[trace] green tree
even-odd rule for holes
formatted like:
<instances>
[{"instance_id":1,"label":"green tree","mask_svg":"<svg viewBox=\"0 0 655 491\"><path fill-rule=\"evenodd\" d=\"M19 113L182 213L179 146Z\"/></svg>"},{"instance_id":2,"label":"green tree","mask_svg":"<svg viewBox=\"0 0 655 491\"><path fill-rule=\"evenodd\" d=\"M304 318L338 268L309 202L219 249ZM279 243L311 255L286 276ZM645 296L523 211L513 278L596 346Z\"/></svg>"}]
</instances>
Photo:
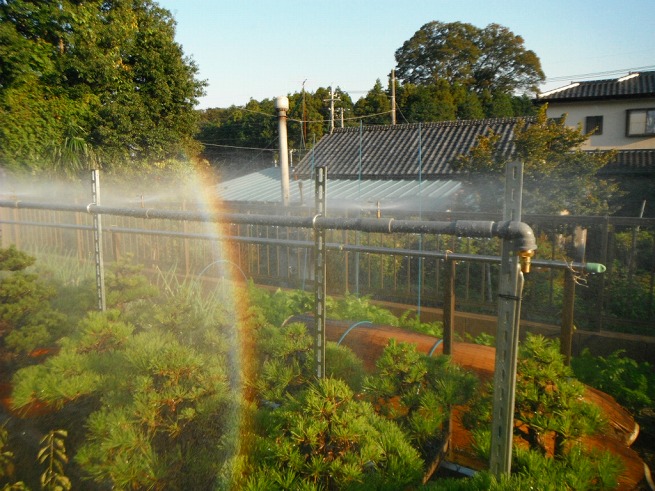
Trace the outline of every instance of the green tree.
<instances>
[{"instance_id":1,"label":"green tree","mask_svg":"<svg viewBox=\"0 0 655 491\"><path fill-rule=\"evenodd\" d=\"M463 22L446 23L434 21L424 25L396 51L395 55L397 64L396 73L404 82L420 85L429 85L440 79L446 80L449 84L460 83L477 93L487 90L493 93L500 92L508 94L519 90L536 91L538 83L543 81L545 77L538 58L535 53L525 48L523 39L504 27L493 23L482 29Z\"/></svg>"},{"instance_id":2,"label":"green tree","mask_svg":"<svg viewBox=\"0 0 655 491\"><path fill-rule=\"evenodd\" d=\"M389 97L383 88L378 78L373 88L367 93L365 97L360 99L355 103L354 110L355 115L361 117L366 116L366 124L390 124L390 119L391 103Z\"/></svg>"},{"instance_id":3,"label":"green tree","mask_svg":"<svg viewBox=\"0 0 655 491\"><path fill-rule=\"evenodd\" d=\"M377 372L365 381L365 392L380 414L397 423L410 437L421 453L424 459L430 460L435 457L437 450L449 430L450 412L453 406L466 404L472 397L477 384L477 377L450 363L449 357L428 357L418 352L415 345L404 343L397 343L392 339L376 363Z\"/></svg>"},{"instance_id":4,"label":"green tree","mask_svg":"<svg viewBox=\"0 0 655 491\"><path fill-rule=\"evenodd\" d=\"M65 316L51 307L50 302L56 292L49 285L39 279L38 275L25 270L34 263L35 259L12 246L6 249L0 249L0 347L11 352L10 360L26 362L28 354L37 348L50 347L55 340L65 332L66 322Z\"/></svg>"},{"instance_id":5,"label":"green tree","mask_svg":"<svg viewBox=\"0 0 655 491\"><path fill-rule=\"evenodd\" d=\"M422 462L418 454L397 426L376 414L370 404L357 400L353 393L343 381L327 378L318 381L310 386L295 398L288 398L284 405L274 410L267 410L260 421L267 436L260 439L252 463L257 466L243 489L397 489L415 485L420 481Z\"/></svg>"},{"instance_id":6,"label":"green tree","mask_svg":"<svg viewBox=\"0 0 655 491\"><path fill-rule=\"evenodd\" d=\"M196 117L193 107L205 84L195 79L197 68L192 61L184 57L181 46L174 41L175 23L170 13L151 0L128 2L123 0L79 2L70 0L59 2L8 0L0 4L0 51L3 55L0 64L0 164L11 168L52 171L62 167L69 171L99 165L110 168L136 161L148 163L179 156L185 151L197 151L191 138L195 131Z\"/></svg>"},{"instance_id":7,"label":"green tree","mask_svg":"<svg viewBox=\"0 0 655 491\"><path fill-rule=\"evenodd\" d=\"M605 214L611 212L611 200L619 193L618 186L612 181L598 176L597 172L613 158L613 152L585 152L579 147L589 137L581 129L566 126L565 118L549 119L543 106L533 121L526 121L515 130L511 148L499 135L492 133L479 137L476 144L468 153L459 157L453 162L453 166L461 175L473 193L477 194L479 208L489 211L499 211L502 206L504 171L507 162L518 160L524 164L524 179L523 210L529 213Z\"/></svg>"},{"instance_id":8,"label":"green tree","mask_svg":"<svg viewBox=\"0 0 655 491\"><path fill-rule=\"evenodd\" d=\"M448 120L452 120L457 118L457 107L453 96L448 85L443 79L433 84L423 86L419 85L407 84L402 86L399 92L398 98L400 101L401 111L409 123L422 122L430 122Z\"/></svg>"}]
</instances>

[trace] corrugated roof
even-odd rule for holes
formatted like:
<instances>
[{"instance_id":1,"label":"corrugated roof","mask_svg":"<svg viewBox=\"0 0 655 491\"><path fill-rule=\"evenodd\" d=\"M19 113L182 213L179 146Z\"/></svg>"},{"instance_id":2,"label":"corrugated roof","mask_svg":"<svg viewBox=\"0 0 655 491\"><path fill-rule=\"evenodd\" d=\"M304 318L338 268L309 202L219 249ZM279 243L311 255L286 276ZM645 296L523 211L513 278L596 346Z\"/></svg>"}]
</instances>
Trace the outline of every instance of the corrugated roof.
<instances>
[{"instance_id":1,"label":"corrugated roof","mask_svg":"<svg viewBox=\"0 0 655 491\"><path fill-rule=\"evenodd\" d=\"M425 181L407 179L381 180L335 179L328 174L326 198L328 209L342 209L375 210L379 204L383 210L399 209L408 210L444 211L449 208L456 192L461 189L461 183L451 180ZM266 169L219 184L217 188L218 197L225 202L281 203L280 169L275 167ZM291 179L290 186L290 204L314 206L314 180L310 178Z\"/></svg>"},{"instance_id":2,"label":"corrugated roof","mask_svg":"<svg viewBox=\"0 0 655 491\"><path fill-rule=\"evenodd\" d=\"M602 80L578 82L541 94L537 98L537 102L560 102L602 99L634 98L649 97L655 97L655 71L648 71L644 72L636 72L623 77Z\"/></svg>"},{"instance_id":3,"label":"corrugated roof","mask_svg":"<svg viewBox=\"0 0 655 491\"><path fill-rule=\"evenodd\" d=\"M500 136L500 148L502 153L509 155L513 149L513 136L516 126L533 123L534 118L504 118L498 119L451 121L417 124L370 126L359 128L340 128L322 138L310 153L302 159L297 169L299 176L308 177L315 166L327 166L328 177L341 179L417 179L420 173L422 179L428 180L455 176L451 163L460 155L469 151L477 142L478 137L493 132Z\"/></svg>"},{"instance_id":4,"label":"corrugated roof","mask_svg":"<svg viewBox=\"0 0 655 491\"><path fill-rule=\"evenodd\" d=\"M628 174L632 175L655 174L655 149L645 150L623 150L617 151L617 155L615 160L604 167L600 172L601 175L609 175Z\"/></svg>"}]
</instances>

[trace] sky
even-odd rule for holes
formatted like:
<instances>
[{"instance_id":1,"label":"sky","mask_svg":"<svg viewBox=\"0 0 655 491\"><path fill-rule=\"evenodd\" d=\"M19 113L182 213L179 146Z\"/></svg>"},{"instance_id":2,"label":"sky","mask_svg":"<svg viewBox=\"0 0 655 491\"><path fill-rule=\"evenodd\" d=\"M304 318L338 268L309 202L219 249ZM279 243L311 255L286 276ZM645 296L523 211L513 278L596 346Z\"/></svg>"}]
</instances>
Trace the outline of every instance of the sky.
<instances>
[{"instance_id":1,"label":"sky","mask_svg":"<svg viewBox=\"0 0 655 491\"><path fill-rule=\"evenodd\" d=\"M220 0L157 0L158 4L171 12L177 24L176 40L199 68L198 78L207 82L206 95L199 99L199 109L245 105L249 100L271 99L305 90L313 92L320 87L338 87L349 94L354 101L366 95L378 78L386 88L388 75L395 66L395 51L425 24L433 21L470 23L480 28L496 22L524 39L524 46L538 54L547 80L540 90L544 91L566 85L573 81L613 78L641 69L655 70L655 0L543 0L539 2L528 0Z\"/></svg>"}]
</instances>

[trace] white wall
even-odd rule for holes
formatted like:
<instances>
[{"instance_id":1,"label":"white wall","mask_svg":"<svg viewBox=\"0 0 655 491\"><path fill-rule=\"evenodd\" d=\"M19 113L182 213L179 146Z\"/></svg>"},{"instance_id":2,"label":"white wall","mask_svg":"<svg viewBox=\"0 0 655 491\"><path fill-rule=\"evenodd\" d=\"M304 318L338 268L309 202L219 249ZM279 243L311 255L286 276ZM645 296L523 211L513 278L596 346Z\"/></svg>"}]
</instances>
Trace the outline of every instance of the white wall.
<instances>
[{"instance_id":1,"label":"white wall","mask_svg":"<svg viewBox=\"0 0 655 491\"><path fill-rule=\"evenodd\" d=\"M626 110L633 109L655 108L655 98L650 100L628 101L606 101L563 103L549 103L547 114L550 118L560 117L563 113L567 114L566 124L574 127L581 123L583 132L586 116L603 116L603 134L592 136L582 149L605 149L616 148L626 150L649 149L655 149L655 136L641 137L626 137Z\"/></svg>"}]
</instances>

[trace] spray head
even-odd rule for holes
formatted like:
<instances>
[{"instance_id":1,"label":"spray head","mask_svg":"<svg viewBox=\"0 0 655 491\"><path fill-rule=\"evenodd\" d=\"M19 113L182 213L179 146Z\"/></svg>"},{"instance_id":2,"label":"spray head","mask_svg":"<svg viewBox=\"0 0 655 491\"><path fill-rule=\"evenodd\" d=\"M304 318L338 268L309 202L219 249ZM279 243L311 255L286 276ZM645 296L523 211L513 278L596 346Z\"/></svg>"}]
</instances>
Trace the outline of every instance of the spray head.
<instances>
[{"instance_id":1,"label":"spray head","mask_svg":"<svg viewBox=\"0 0 655 491\"><path fill-rule=\"evenodd\" d=\"M518 254L520 266L523 273L530 273L531 264L531 260L535 253L534 250L519 250Z\"/></svg>"}]
</instances>

